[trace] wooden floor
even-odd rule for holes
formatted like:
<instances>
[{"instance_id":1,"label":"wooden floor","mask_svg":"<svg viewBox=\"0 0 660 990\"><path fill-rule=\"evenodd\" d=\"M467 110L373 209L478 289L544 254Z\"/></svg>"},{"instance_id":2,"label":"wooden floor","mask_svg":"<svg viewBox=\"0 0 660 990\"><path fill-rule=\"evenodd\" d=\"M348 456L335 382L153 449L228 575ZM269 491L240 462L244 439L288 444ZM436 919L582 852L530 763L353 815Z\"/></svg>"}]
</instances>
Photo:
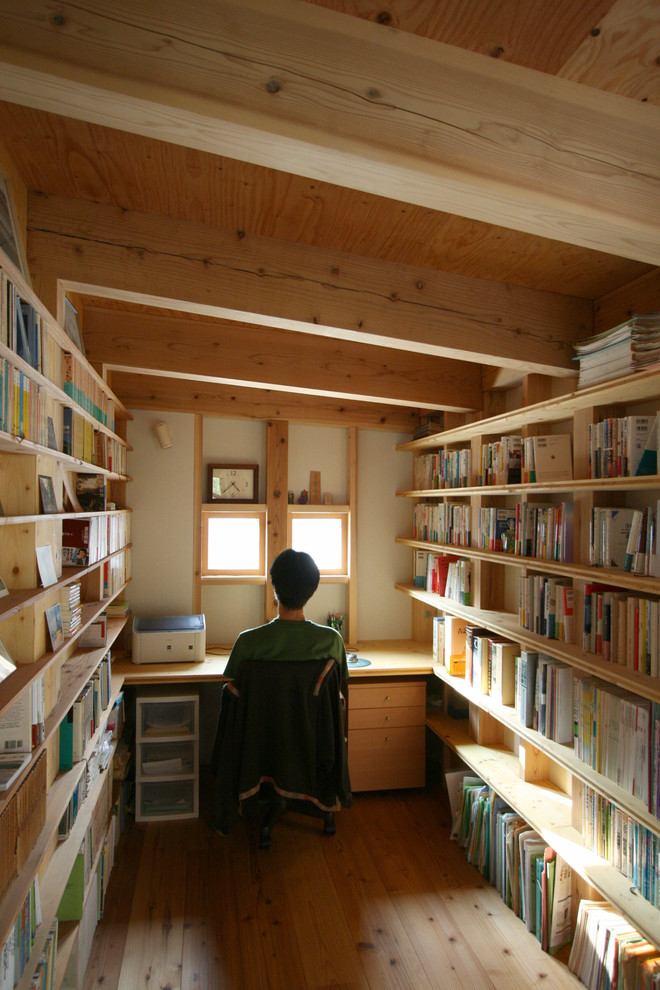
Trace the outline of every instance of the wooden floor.
<instances>
[{"instance_id":1,"label":"wooden floor","mask_svg":"<svg viewBox=\"0 0 660 990\"><path fill-rule=\"evenodd\" d=\"M105 915L97 930L83 990L326 990L418 990L468 988L475 990L582 987L562 963L542 952L537 942L448 838L448 815L441 793L433 787L426 790L357 794L354 808L337 815L337 836L324 837L321 822L293 815L277 824L271 850L259 851L256 830L242 821L225 839L208 830L203 817L193 822L130 825L123 834L109 888Z\"/></svg>"}]
</instances>

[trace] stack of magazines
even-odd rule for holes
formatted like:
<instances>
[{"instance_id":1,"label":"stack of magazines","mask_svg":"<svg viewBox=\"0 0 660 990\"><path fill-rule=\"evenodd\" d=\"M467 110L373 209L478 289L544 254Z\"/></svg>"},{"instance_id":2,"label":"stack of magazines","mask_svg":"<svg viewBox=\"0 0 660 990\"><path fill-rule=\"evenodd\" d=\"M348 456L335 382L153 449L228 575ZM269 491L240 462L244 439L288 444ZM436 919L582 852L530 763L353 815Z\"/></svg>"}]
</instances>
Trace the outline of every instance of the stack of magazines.
<instances>
[{"instance_id":1,"label":"stack of magazines","mask_svg":"<svg viewBox=\"0 0 660 990\"><path fill-rule=\"evenodd\" d=\"M574 359L579 362L579 373L578 388L582 388L645 369L660 362L660 312L635 315L628 321L598 335L579 342L574 345L576 353Z\"/></svg>"}]
</instances>

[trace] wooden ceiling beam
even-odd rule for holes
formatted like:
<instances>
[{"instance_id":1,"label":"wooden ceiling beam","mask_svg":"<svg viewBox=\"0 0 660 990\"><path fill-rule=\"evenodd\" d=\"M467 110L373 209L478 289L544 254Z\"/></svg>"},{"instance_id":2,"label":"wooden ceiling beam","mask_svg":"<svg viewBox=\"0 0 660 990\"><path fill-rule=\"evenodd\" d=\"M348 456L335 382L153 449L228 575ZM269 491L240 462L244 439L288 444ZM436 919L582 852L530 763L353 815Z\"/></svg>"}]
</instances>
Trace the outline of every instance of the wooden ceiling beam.
<instances>
[{"instance_id":1,"label":"wooden ceiling beam","mask_svg":"<svg viewBox=\"0 0 660 990\"><path fill-rule=\"evenodd\" d=\"M220 318L466 361L508 366L524 372L565 376L574 374L572 342L591 334L592 308L588 300L316 248L214 228L207 225L134 212L78 200L31 194L28 201L28 241L30 270L36 285L60 279L70 290Z\"/></svg>"},{"instance_id":2,"label":"wooden ceiling beam","mask_svg":"<svg viewBox=\"0 0 660 990\"><path fill-rule=\"evenodd\" d=\"M184 379L134 374L123 371L113 371L110 380L113 391L128 408L161 411L170 411L261 420L279 419L318 425L354 426L364 429L383 430L412 434L420 421L417 411L413 409L355 401L346 402L329 397L309 396L294 392L277 392L264 389L240 388L208 382L195 382Z\"/></svg>"},{"instance_id":3,"label":"wooden ceiling beam","mask_svg":"<svg viewBox=\"0 0 660 990\"><path fill-rule=\"evenodd\" d=\"M481 407L481 371L477 364L383 348L274 329L234 323L178 317L84 305L83 323L86 356L92 363L113 370L146 370L220 383L251 386L327 396L347 400L363 400L422 408L464 411Z\"/></svg>"},{"instance_id":4,"label":"wooden ceiling beam","mask_svg":"<svg viewBox=\"0 0 660 990\"><path fill-rule=\"evenodd\" d=\"M660 176L660 108L555 77L295 0L168 0L114 0L109 18L106 0L58 3L56 17L49 0L0 0L4 38L0 51L0 98L14 102L291 172L659 266Z\"/></svg>"}]
</instances>

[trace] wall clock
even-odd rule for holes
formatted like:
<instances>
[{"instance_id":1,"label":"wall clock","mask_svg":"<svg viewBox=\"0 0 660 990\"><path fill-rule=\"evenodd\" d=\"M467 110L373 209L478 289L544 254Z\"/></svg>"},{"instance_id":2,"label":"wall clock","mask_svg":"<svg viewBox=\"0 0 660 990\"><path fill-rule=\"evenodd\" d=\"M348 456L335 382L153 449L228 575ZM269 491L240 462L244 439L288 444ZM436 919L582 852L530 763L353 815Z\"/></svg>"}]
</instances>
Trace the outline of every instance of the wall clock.
<instances>
[{"instance_id":1,"label":"wall clock","mask_svg":"<svg viewBox=\"0 0 660 990\"><path fill-rule=\"evenodd\" d=\"M236 503L258 503L258 465L234 464L208 464L208 490L209 502Z\"/></svg>"}]
</instances>

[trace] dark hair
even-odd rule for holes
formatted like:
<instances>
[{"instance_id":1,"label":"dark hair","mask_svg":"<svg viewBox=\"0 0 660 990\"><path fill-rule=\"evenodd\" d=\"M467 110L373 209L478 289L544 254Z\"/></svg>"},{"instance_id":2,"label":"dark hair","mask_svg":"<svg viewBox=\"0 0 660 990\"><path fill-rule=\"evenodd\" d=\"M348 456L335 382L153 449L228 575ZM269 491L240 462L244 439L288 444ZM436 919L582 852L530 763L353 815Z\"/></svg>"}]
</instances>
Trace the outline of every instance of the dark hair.
<instances>
[{"instance_id":1,"label":"dark hair","mask_svg":"<svg viewBox=\"0 0 660 990\"><path fill-rule=\"evenodd\" d=\"M319 584L320 574L317 565L309 554L289 548L280 553L273 562L270 569L270 575L277 600L286 608L293 609L301 609L315 592Z\"/></svg>"}]
</instances>

